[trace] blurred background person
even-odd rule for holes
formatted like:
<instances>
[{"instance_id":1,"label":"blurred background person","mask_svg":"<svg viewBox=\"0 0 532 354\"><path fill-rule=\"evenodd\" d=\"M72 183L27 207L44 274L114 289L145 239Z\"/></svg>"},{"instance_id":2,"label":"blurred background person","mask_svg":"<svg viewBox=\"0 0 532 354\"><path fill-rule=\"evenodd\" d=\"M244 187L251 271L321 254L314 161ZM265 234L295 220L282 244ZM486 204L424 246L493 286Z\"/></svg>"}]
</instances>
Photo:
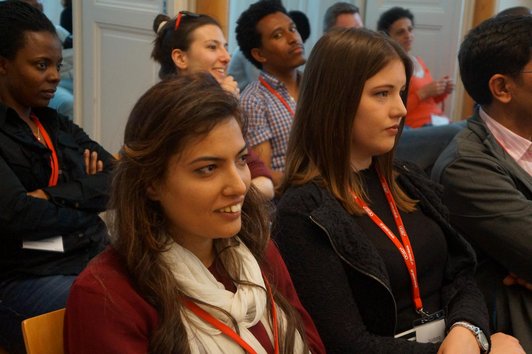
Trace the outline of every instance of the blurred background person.
<instances>
[{"instance_id":1,"label":"blurred background person","mask_svg":"<svg viewBox=\"0 0 532 354\"><path fill-rule=\"evenodd\" d=\"M444 101L454 88L454 82L449 76L445 76L438 80L433 79L429 70L421 58L410 53L415 39L414 32L415 25L413 14L407 9L399 7L394 7L381 14L377 24L377 30L382 31L398 42L409 55L414 64L414 69L409 88L407 104L407 113L405 125L412 128L417 128L425 126L448 124L450 120L444 116L442 105Z\"/></svg>"},{"instance_id":2,"label":"blurred background person","mask_svg":"<svg viewBox=\"0 0 532 354\"><path fill-rule=\"evenodd\" d=\"M323 32L325 33L329 31L334 27L351 28L360 28L364 27L364 25L358 7L350 3L342 2L337 2L329 7L326 11L324 16L323 23Z\"/></svg>"}]
</instances>

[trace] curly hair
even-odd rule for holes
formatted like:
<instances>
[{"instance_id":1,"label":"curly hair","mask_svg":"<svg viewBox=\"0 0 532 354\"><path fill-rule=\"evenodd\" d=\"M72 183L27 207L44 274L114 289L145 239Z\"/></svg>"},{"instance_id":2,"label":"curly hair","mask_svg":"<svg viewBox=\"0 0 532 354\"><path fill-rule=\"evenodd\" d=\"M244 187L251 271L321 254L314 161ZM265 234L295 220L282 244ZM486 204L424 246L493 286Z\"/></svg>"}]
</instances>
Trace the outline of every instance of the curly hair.
<instances>
[{"instance_id":1,"label":"curly hair","mask_svg":"<svg viewBox=\"0 0 532 354\"><path fill-rule=\"evenodd\" d=\"M389 35L389 31L392 24L398 20L403 18L407 18L411 20L413 27L414 25L414 16L410 10L404 8L398 7L394 7L382 13L377 23L377 30L385 33Z\"/></svg>"},{"instance_id":2,"label":"curly hair","mask_svg":"<svg viewBox=\"0 0 532 354\"><path fill-rule=\"evenodd\" d=\"M280 12L288 15L287 11L280 2L276 1L261 0L253 4L241 14L238 20L235 32L237 41L241 51L246 58L258 69L262 69L262 64L253 58L251 53L252 49L262 47L261 33L258 32L257 27L257 23L263 18L273 13Z\"/></svg>"}]
</instances>

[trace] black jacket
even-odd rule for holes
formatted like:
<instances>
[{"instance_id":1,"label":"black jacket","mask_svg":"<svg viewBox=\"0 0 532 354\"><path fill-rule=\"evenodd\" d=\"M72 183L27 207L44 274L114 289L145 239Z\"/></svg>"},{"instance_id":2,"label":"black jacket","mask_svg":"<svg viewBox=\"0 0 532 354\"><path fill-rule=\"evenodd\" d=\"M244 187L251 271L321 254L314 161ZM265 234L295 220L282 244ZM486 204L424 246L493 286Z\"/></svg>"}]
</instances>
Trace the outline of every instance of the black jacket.
<instances>
[{"instance_id":1,"label":"black jacket","mask_svg":"<svg viewBox=\"0 0 532 354\"><path fill-rule=\"evenodd\" d=\"M76 125L49 108L34 109L34 111L49 135L57 151L60 172L57 186L48 187L50 172L50 150L35 140L30 129L14 110L0 104L0 280L24 274L48 275L53 274L77 274L83 269L90 258L102 250L108 239L107 229L97 213L105 210L108 199L110 174L114 158L98 144L92 140ZM63 237L64 253L22 249L22 240L39 240L59 235ZM94 175L87 175L84 168L83 155L84 148L97 152L104 165L104 171ZM48 201L27 196L26 193L42 188L50 197Z\"/></svg>"},{"instance_id":2,"label":"black jacket","mask_svg":"<svg viewBox=\"0 0 532 354\"><path fill-rule=\"evenodd\" d=\"M273 230L277 242L302 302L313 318L328 353L436 353L438 345L422 344L394 338L396 322L396 305L384 262L374 246L353 218L327 190L316 183L309 183L302 186L289 188L279 202ZM446 211L440 200L438 186L416 171L414 166L403 164L396 167L400 175L397 180L408 195L419 201L418 207L428 216L438 223L445 235L448 246L448 256L441 296L447 315L447 328L458 320L464 320L479 326L489 338L488 318L483 299L473 280L475 264L474 254L470 246L448 223Z\"/></svg>"}]
</instances>

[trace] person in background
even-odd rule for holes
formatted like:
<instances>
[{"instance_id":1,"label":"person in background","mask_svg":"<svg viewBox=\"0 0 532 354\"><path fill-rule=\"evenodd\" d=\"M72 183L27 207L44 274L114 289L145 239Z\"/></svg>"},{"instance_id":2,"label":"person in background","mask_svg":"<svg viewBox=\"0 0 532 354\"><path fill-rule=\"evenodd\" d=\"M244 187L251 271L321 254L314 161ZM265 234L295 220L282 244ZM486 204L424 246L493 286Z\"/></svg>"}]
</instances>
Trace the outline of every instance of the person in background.
<instances>
[{"instance_id":1,"label":"person in background","mask_svg":"<svg viewBox=\"0 0 532 354\"><path fill-rule=\"evenodd\" d=\"M72 38L71 32L59 25L55 25L55 30L63 48L62 54L63 58L61 69L61 79L53 98L49 101L49 107L53 108L59 113L73 120L74 112L73 81L73 61ZM24 2L43 12L43 4L38 0L18 0Z\"/></svg>"},{"instance_id":2,"label":"person in background","mask_svg":"<svg viewBox=\"0 0 532 354\"><path fill-rule=\"evenodd\" d=\"M98 214L107 208L111 168L115 159L80 128L47 106L59 83L62 51L54 26L41 11L21 1L0 1L0 106L0 340L0 345L12 353L24 353L21 326L21 320L64 307L71 284L77 275L96 254L103 250L108 241L107 229Z\"/></svg>"},{"instance_id":3,"label":"person in background","mask_svg":"<svg viewBox=\"0 0 532 354\"><path fill-rule=\"evenodd\" d=\"M419 56L409 55L414 64L414 68L413 75L410 81L407 104L407 113L405 125L412 128L417 128L425 126L448 124L450 119L443 116L442 104L447 97L454 89L454 82L449 76L445 76L438 80L433 80L431 73L423 61ZM377 30L382 31L398 42L407 53L410 53L413 45L414 37L414 16L409 10L399 7L394 7L381 14L377 24Z\"/></svg>"},{"instance_id":4,"label":"person in background","mask_svg":"<svg viewBox=\"0 0 532 354\"><path fill-rule=\"evenodd\" d=\"M242 122L236 97L221 87L213 76L205 73L178 75L175 79L160 82L148 90L135 104L125 128L124 143L115 171L111 199L113 244L92 262L74 283L67 303L64 337L66 353L84 354L103 353L169 353L276 353L293 354L308 353L306 337L315 353L325 353L312 321L299 302L288 273L275 245L269 239L269 214L257 191L251 184L246 159L248 149L242 135Z\"/></svg>"},{"instance_id":5,"label":"person in background","mask_svg":"<svg viewBox=\"0 0 532 354\"><path fill-rule=\"evenodd\" d=\"M72 13L72 0L61 0L61 3L64 7L60 15L60 25L65 29L71 34L73 34ZM67 48L66 45L65 48Z\"/></svg>"},{"instance_id":6,"label":"person in background","mask_svg":"<svg viewBox=\"0 0 532 354\"><path fill-rule=\"evenodd\" d=\"M359 12L359 8L351 3L341 2L337 2L329 7L326 11L324 16L323 25L323 32L325 33L336 27L347 28L360 28L364 27L362 19Z\"/></svg>"},{"instance_id":7,"label":"person in background","mask_svg":"<svg viewBox=\"0 0 532 354\"><path fill-rule=\"evenodd\" d=\"M392 162L395 145L406 110L404 100L412 66L409 57L395 41L385 35L364 29L337 29L327 33L315 45L309 57L301 84L301 93L288 147L285 174L272 230L302 302L314 320L328 353L488 353L524 353L515 338L500 333L490 337L487 311L481 294L474 282L475 259L473 249L446 219L447 212L440 199L438 186L419 172L413 164Z\"/></svg>"},{"instance_id":8,"label":"person in background","mask_svg":"<svg viewBox=\"0 0 532 354\"><path fill-rule=\"evenodd\" d=\"M297 30L301 37L304 44L310 36L311 32L311 28L309 20L305 13L301 11L295 10L288 11L288 15L292 20L296 26Z\"/></svg>"},{"instance_id":9,"label":"person in background","mask_svg":"<svg viewBox=\"0 0 532 354\"><path fill-rule=\"evenodd\" d=\"M477 281L487 300L492 329L507 331L518 338L527 352L532 354L532 118L532 16L497 15L470 31L461 45L458 57L461 76L465 89L478 105L472 117L468 119L466 128L458 134L436 162L432 172L432 178L444 186L444 201L450 211L451 221L471 242L477 251L479 262Z\"/></svg>"},{"instance_id":10,"label":"person in background","mask_svg":"<svg viewBox=\"0 0 532 354\"><path fill-rule=\"evenodd\" d=\"M210 16L182 11L173 19L161 14L154 19L153 28L156 33L152 54L152 58L161 65L159 75L161 79L166 79L186 73L205 71L213 75L223 88L239 97L239 89L234 78L226 73L231 58L226 48L227 44L225 37L218 22ZM260 191L265 198L269 200L274 197L274 189L270 172L254 152L250 152L248 163L251 170L252 182Z\"/></svg>"},{"instance_id":11,"label":"person in background","mask_svg":"<svg viewBox=\"0 0 532 354\"><path fill-rule=\"evenodd\" d=\"M289 133L292 126L293 117L299 93L299 83L301 76L297 68L305 63L303 42L294 22L288 15L282 4L276 1L257 1L241 14L237 22L236 36L239 46L246 58L262 71L258 80L250 83L243 92L241 96L241 107L248 124L246 139L250 146L271 171L274 185L278 185L283 175L285 156Z\"/></svg>"},{"instance_id":12,"label":"person in background","mask_svg":"<svg viewBox=\"0 0 532 354\"><path fill-rule=\"evenodd\" d=\"M514 16L528 16L532 15L532 9L529 8L525 6L517 6L515 7L511 7L503 10L499 12L496 16L498 17L511 15Z\"/></svg>"},{"instance_id":13,"label":"person in background","mask_svg":"<svg viewBox=\"0 0 532 354\"><path fill-rule=\"evenodd\" d=\"M235 79L238 83L240 89L242 92L249 83L257 80L260 74L260 69L258 68L247 59L245 57L238 47L233 53L231 62L230 62L228 71ZM288 14L295 24L301 37L304 44L310 36L311 31L309 19L302 11L293 10L288 12Z\"/></svg>"}]
</instances>

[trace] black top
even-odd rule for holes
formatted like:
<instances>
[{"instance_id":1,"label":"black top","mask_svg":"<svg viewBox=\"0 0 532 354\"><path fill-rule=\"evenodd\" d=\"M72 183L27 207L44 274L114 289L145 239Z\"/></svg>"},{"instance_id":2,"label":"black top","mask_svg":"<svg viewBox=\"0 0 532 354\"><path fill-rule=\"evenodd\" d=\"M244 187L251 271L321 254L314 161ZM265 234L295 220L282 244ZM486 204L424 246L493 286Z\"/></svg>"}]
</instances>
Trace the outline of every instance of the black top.
<instances>
[{"instance_id":1,"label":"black top","mask_svg":"<svg viewBox=\"0 0 532 354\"><path fill-rule=\"evenodd\" d=\"M345 209L337 199L318 181L312 181L300 186L293 186L285 191L278 205L272 231L288 268L301 301L314 320L328 353L414 353L435 354L438 350L438 344L409 342L405 339L394 339L398 326L398 306L411 306L411 296L405 297L406 305L400 305L392 283L389 267L367 233ZM440 227L445 237L447 249L442 285L439 290L440 300L446 312L446 329L456 321L467 321L478 326L489 336L488 316L482 296L474 281L475 257L471 247L447 221L447 212L440 199L441 188L422 175L417 167L407 163L395 164L398 175L397 181L406 194L420 201L417 208ZM407 229L413 229L410 220L405 220ZM430 274L430 270L420 268L419 272ZM400 261L398 269L403 270L405 266ZM416 257L422 257L415 247Z\"/></svg>"},{"instance_id":2,"label":"black top","mask_svg":"<svg viewBox=\"0 0 532 354\"><path fill-rule=\"evenodd\" d=\"M424 308L427 312L432 313L442 309L440 290L442 286L445 266L447 258L447 244L441 228L431 219L418 209L411 213L399 211L412 246L418 270L418 280ZM418 318L412 298L411 281L403 258L393 243L386 235L367 215L355 217L356 221L373 244L384 261L389 278L393 294L397 304L397 319L396 334L412 328L412 322ZM369 206L390 229L401 240L398 230L377 174L374 168L369 168L360 174L366 185L366 192L370 199Z\"/></svg>"},{"instance_id":3,"label":"black top","mask_svg":"<svg viewBox=\"0 0 532 354\"><path fill-rule=\"evenodd\" d=\"M56 111L46 107L33 110L48 134L56 150L60 169L57 186L48 187L48 183L51 171L50 162L51 151L34 137L29 127L13 110L0 103L0 280L16 277L23 274L42 275L69 274L78 274L92 257L103 249L107 241L107 229L97 214L105 210L109 194L110 176L114 158L98 144L89 138L84 131L65 117L58 115ZM23 240L38 241L55 236L62 236L64 252L39 251L22 248ZM84 166L83 153L85 149L96 151L104 166L104 170L94 175L87 175ZM27 193L41 188L48 195L49 200L28 197Z\"/></svg>"}]
</instances>

